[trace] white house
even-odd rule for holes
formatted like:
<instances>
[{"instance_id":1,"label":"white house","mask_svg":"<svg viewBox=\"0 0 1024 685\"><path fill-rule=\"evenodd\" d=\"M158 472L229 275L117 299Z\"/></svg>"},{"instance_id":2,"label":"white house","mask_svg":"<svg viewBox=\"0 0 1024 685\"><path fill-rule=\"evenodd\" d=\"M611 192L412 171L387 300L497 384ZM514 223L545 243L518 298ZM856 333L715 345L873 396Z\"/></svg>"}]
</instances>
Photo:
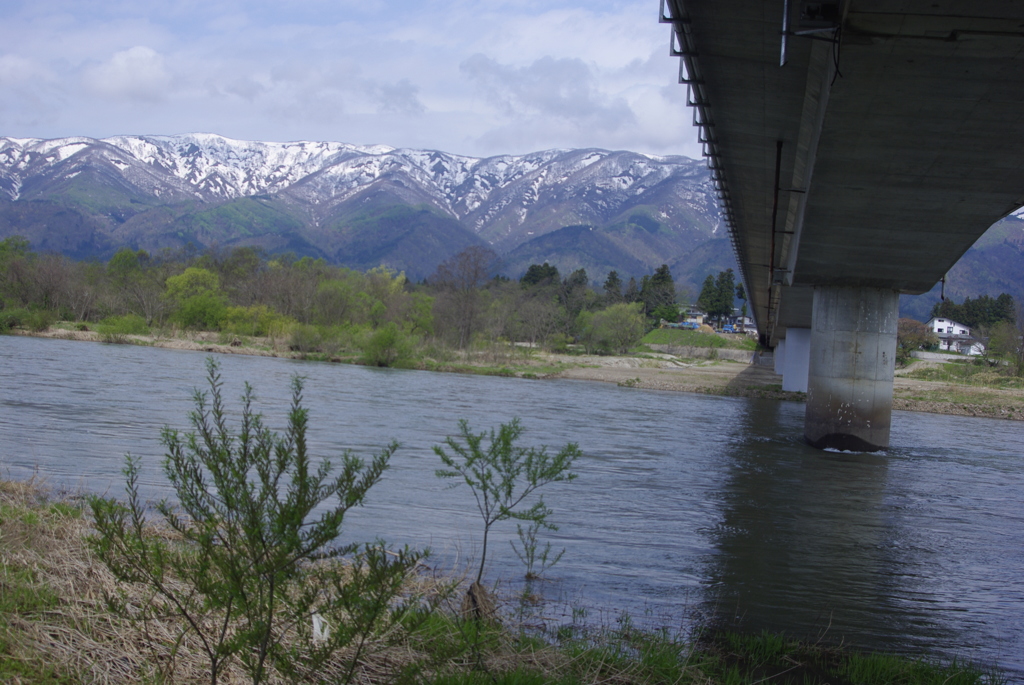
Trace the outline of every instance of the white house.
<instances>
[{"instance_id":1,"label":"white house","mask_svg":"<svg viewBox=\"0 0 1024 685\"><path fill-rule=\"evenodd\" d=\"M985 348L983 344L971 337L971 331L967 326L946 318L933 317L927 323L928 328L938 336L940 349L971 355L980 355L984 353Z\"/></svg>"}]
</instances>

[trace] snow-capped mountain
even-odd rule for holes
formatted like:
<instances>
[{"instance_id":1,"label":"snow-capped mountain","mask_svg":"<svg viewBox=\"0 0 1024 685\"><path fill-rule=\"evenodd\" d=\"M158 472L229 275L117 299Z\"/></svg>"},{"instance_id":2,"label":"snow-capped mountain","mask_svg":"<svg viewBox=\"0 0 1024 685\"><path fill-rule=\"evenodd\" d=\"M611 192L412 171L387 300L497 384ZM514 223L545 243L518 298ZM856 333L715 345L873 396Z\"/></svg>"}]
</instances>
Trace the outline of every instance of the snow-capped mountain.
<instances>
[{"instance_id":1,"label":"snow-capped mountain","mask_svg":"<svg viewBox=\"0 0 1024 685\"><path fill-rule=\"evenodd\" d=\"M290 250L357 266L389 257L376 243L451 243L449 254L477 241L487 244L506 255L527 243L570 226L589 225L644 265L668 262L710 238L718 238L719 217L705 165L685 157L652 157L630 152L598 150L550 150L519 156L506 155L481 159L433 151L327 142L270 143L233 140L208 133L174 136L118 136L101 140L77 137L52 140L0 138L0 235L23 234L38 248L101 257L124 245L143 248L251 244L274 250ZM428 251L440 262L446 249L439 245ZM413 272L431 268L426 263Z\"/></svg>"}]
</instances>

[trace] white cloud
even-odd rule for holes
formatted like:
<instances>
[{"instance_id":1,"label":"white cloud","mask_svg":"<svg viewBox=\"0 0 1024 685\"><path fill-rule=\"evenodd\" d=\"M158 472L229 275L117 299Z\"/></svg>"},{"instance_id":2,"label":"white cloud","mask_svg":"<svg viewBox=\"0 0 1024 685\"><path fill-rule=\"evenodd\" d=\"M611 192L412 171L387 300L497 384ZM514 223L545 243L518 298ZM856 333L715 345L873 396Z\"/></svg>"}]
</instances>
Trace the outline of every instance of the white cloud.
<instances>
[{"instance_id":1,"label":"white cloud","mask_svg":"<svg viewBox=\"0 0 1024 685\"><path fill-rule=\"evenodd\" d=\"M637 11L636 6L627 6L616 11L600 12L585 6L552 10L536 14L525 13L502 18L495 16L486 33L477 44L485 52L503 61L531 60L543 56L580 59L599 68L616 68L635 59L646 57L654 46L663 43L667 46L667 31L664 40L657 34L664 33L656 22L656 4L646 7L652 11Z\"/></svg>"},{"instance_id":2,"label":"white cloud","mask_svg":"<svg viewBox=\"0 0 1024 685\"><path fill-rule=\"evenodd\" d=\"M28 59L19 55L11 54L0 55L0 87L21 85L39 81L49 80L52 76L45 67L34 60Z\"/></svg>"},{"instance_id":3,"label":"white cloud","mask_svg":"<svg viewBox=\"0 0 1024 685\"><path fill-rule=\"evenodd\" d=\"M478 53L461 64L462 71L483 90L490 101L496 104L505 115L513 118L552 117L564 120L580 127L593 127L600 131L608 131L632 124L636 119L624 100L601 93L592 69L578 59L558 59L544 57L523 68L503 65Z\"/></svg>"},{"instance_id":4,"label":"white cloud","mask_svg":"<svg viewBox=\"0 0 1024 685\"><path fill-rule=\"evenodd\" d=\"M17 6L0 4L0 45L9 55L0 56L0 135L45 136L212 131L237 138L331 140L437 148L470 155L521 153L548 147L612 147L668 155L697 149L683 100L685 89L674 84L677 61L668 57L668 28L657 23L657 3L626 0L363 0L168 0L157 4L137 0L37 0Z\"/></svg>"},{"instance_id":5,"label":"white cloud","mask_svg":"<svg viewBox=\"0 0 1024 685\"><path fill-rule=\"evenodd\" d=\"M410 115L418 115L424 113L426 108L418 97L419 88L411 83L408 79L402 79L394 84L370 84L370 90L378 102L379 111Z\"/></svg>"},{"instance_id":6,"label":"white cloud","mask_svg":"<svg viewBox=\"0 0 1024 685\"><path fill-rule=\"evenodd\" d=\"M100 95L130 100L155 101L162 99L166 94L171 78L165 67L163 57L150 47L136 46L129 49L115 53L107 62L86 69L83 76L84 82L88 89Z\"/></svg>"}]
</instances>

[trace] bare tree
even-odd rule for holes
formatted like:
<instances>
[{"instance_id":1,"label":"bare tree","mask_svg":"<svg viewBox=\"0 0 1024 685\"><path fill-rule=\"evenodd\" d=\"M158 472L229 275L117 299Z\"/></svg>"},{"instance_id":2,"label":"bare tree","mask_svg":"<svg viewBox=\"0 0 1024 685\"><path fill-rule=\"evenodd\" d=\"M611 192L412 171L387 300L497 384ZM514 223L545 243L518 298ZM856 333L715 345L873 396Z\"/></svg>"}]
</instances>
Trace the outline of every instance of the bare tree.
<instances>
[{"instance_id":1,"label":"bare tree","mask_svg":"<svg viewBox=\"0 0 1024 685\"><path fill-rule=\"evenodd\" d=\"M34 299L41 304L43 308L51 310L60 310L68 304L65 300L65 295L69 290L69 283L71 279L72 265L66 257L58 254L48 253L39 256L35 263L32 278L35 284L34 293Z\"/></svg>"},{"instance_id":2,"label":"bare tree","mask_svg":"<svg viewBox=\"0 0 1024 685\"><path fill-rule=\"evenodd\" d=\"M65 289L62 295L62 303L71 309L77 321L84 321L90 319L97 308L97 302L103 287L103 266L97 263L70 262L71 270L69 276L65 281Z\"/></svg>"},{"instance_id":3,"label":"bare tree","mask_svg":"<svg viewBox=\"0 0 1024 685\"><path fill-rule=\"evenodd\" d=\"M470 246L439 265L430 282L439 290L435 304L435 312L438 323L451 331L453 340L461 349L467 347L481 324L480 290L493 273L497 265L497 255L492 249L482 246Z\"/></svg>"},{"instance_id":4,"label":"bare tree","mask_svg":"<svg viewBox=\"0 0 1024 685\"><path fill-rule=\"evenodd\" d=\"M258 300L261 304L267 304L283 315L293 318L304 324L312 323L315 312L321 280L328 277L332 271L323 260L313 260L307 257L287 265L283 265L278 262L272 263L269 269L259 272L255 277L254 291L259 293Z\"/></svg>"},{"instance_id":5,"label":"bare tree","mask_svg":"<svg viewBox=\"0 0 1024 685\"><path fill-rule=\"evenodd\" d=\"M546 341L558 330L561 312L556 302L549 298L534 297L529 299L522 303L519 312L522 323L522 334L533 344Z\"/></svg>"}]
</instances>

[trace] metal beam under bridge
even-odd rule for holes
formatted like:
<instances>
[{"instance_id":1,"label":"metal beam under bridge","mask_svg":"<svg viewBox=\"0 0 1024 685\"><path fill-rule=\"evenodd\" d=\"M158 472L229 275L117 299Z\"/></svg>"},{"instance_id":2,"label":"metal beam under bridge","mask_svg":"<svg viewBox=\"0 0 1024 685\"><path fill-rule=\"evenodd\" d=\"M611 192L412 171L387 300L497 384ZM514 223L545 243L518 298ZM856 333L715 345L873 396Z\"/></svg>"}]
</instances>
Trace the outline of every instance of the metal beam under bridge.
<instances>
[{"instance_id":1,"label":"metal beam under bridge","mask_svg":"<svg viewBox=\"0 0 1024 685\"><path fill-rule=\"evenodd\" d=\"M817 0L662 0L662 21L671 24L671 52L680 58L679 72L718 192L762 342L774 348L786 340L786 380L806 375L807 404L805 436L815 446L874 451L888 446L899 293L926 293L990 225L1024 204L1024 3L1007 0Z\"/></svg>"}]
</instances>

